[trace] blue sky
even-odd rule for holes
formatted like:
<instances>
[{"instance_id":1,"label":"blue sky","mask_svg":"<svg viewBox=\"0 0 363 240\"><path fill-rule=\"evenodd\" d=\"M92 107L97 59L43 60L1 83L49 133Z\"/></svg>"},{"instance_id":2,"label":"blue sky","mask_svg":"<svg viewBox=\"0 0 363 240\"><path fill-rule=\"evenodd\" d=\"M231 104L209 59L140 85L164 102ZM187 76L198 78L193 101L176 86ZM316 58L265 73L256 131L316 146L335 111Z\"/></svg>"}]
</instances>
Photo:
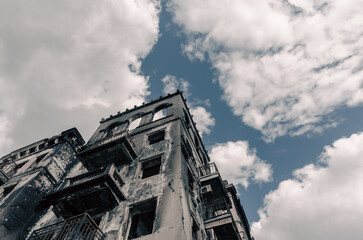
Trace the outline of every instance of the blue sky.
<instances>
[{"instance_id":1,"label":"blue sky","mask_svg":"<svg viewBox=\"0 0 363 240\"><path fill-rule=\"evenodd\" d=\"M154 99L178 88L184 91L196 122L212 160L216 161L223 176L236 185L256 239L359 239L363 234L361 227L363 194L363 137L361 120L363 116L363 20L360 13L363 8L362 0L344 2L337 0L327 2L319 0L297 1L266 0L262 1L237 0L221 1L185 1L111 0L100 3L95 1L81 1L76 4L72 1L24 3L20 1L1 2L0 17L0 156L36 140L49 137L75 125L87 141L101 118Z\"/></svg>"},{"instance_id":2,"label":"blue sky","mask_svg":"<svg viewBox=\"0 0 363 240\"><path fill-rule=\"evenodd\" d=\"M216 120L216 124L212 128L211 133L203 136L204 143L209 150L216 144L231 141L246 140L252 148L256 148L258 157L272 164L274 174L272 182L252 185L246 189L240 185L238 189L246 211L251 222L258 220L257 209L263 205L263 196L278 186L279 182L292 177L292 171L305 165L316 162L325 145L328 145L343 136L348 136L362 130L363 109L359 107L353 108L341 108L335 111L336 118L343 119L337 127L327 129L323 133L310 135L306 134L295 137L287 136L281 137L270 143L264 141L260 132L242 123L239 118L232 113L231 109L222 98L223 92L219 85L212 80L216 78L216 73L209 61L190 60L187 55L183 53L182 44L185 44L185 36L180 28L173 22L170 13L164 9L160 15L160 28L161 36L151 52L144 60L141 69L144 74L150 76L150 94L147 99L154 99L163 94L163 84L160 80L167 75L171 75L189 82L189 90L192 96L187 100L197 102L208 99L211 105L206 107Z\"/></svg>"}]
</instances>

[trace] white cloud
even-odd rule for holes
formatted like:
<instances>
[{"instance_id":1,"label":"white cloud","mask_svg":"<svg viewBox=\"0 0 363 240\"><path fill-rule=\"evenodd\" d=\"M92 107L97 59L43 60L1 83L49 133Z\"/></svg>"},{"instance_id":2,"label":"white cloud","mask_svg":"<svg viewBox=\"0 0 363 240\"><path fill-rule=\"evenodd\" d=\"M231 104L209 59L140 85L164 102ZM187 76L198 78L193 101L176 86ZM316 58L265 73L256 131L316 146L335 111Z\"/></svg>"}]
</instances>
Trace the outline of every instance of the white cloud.
<instances>
[{"instance_id":1,"label":"white cloud","mask_svg":"<svg viewBox=\"0 0 363 240\"><path fill-rule=\"evenodd\" d=\"M4 139L8 139L6 146L0 144L0 152L10 151L9 147L14 148L27 144L42 137L48 137L75 125L79 128L86 139L96 129L97 121L108 114L141 103L148 94L148 78L140 74L141 59L146 57L158 39L158 26L159 2L146 0L124 1L66 1L57 2L41 1L34 2L12 1L2 1L0 12L0 117L12 123L0 132L5 134ZM12 140L15 145L10 145Z\"/></svg>"},{"instance_id":2,"label":"white cloud","mask_svg":"<svg viewBox=\"0 0 363 240\"><path fill-rule=\"evenodd\" d=\"M299 135L309 132L321 132L328 127L336 126L339 120L330 118L330 114L338 108L358 106L363 104L363 59L362 14L363 2L358 0L346 2L336 0L327 2L321 1L281 1L277 0L249 1L231 0L227 3L222 1L208 1L174 0L169 3L168 9L173 14L175 22L181 26L189 40L184 46L184 50L191 59L198 58L202 60L208 58L218 73L218 81L224 91L224 99L232 107L234 114L239 115L244 123L262 132L266 141L271 141L286 134Z\"/></svg>"},{"instance_id":3,"label":"white cloud","mask_svg":"<svg viewBox=\"0 0 363 240\"><path fill-rule=\"evenodd\" d=\"M193 120L195 121L197 128L202 136L205 132L205 134L209 134L211 130L211 129L215 124L215 120L212 116L204 107L198 106L196 107L192 107L190 110L190 111L193 116Z\"/></svg>"},{"instance_id":4,"label":"white cloud","mask_svg":"<svg viewBox=\"0 0 363 240\"><path fill-rule=\"evenodd\" d=\"M212 116L210 112L208 112L205 108L200 106L196 106L196 104L202 104L209 105L209 100L202 101L199 99L194 99L191 101L189 101L191 107L190 111L193 116L193 120L195 121L197 128L200 132L201 137L204 133L209 134L212 128L215 124L215 120ZM174 93L177 89L183 91L183 95L187 98L191 97L191 93L189 93L189 82L183 79L179 79L172 75L167 75L162 79L163 85L164 83L163 93L166 95L170 93Z\"/></svg>"},{"instance_id":5,"label":"white cloud","mask_svg":"<svg viewBox=\"0 0 363 240\"><path fill-rule=\"evenodd\" d=\"M256 150L250 148L247 141L238 141L234 142L229 142L213 146L210 155L211 160L217 163L217 166L223 178L236 185L240 184L246 188L247 188L250 183L259 183L270 182L272 179L272 172L271 164L267 163L259 158L256 153Z\"/></svg>"},{"instance_id":6,"label":"white cloud","mask_svg":"<svg viewBox=\"0 0 363 240\"><path fill-rule=\"evenodd\" d=\"M188 93L189 84L188 82L182 79L177 79L175 76L171 75L167 75L160 81L162 81L164 85L163 92L165 95L173 93L179 90L183 91L183 93L185 97L189 97L189 91Z\"/></svg>"},{"instance_id":7,"label":"white cloud","mask_svg":"<svg viewBox=\"0 0 363 240\"><path fill-rule=\"evenodd\" d=\"M263 240L298 240L309 239L332 240L345 239L358 240L362 238L363 232L362 226L363 212L363 147L363 133L354 134L348 138L342 138L336 141L330 146L326 146L317 164L310 164L293 172L294 177L280 183L277 189L271 192L265 197L263 209L259 209L260 220L252 224L252 231L256 239Z\"/></svg>"}]
</instances>

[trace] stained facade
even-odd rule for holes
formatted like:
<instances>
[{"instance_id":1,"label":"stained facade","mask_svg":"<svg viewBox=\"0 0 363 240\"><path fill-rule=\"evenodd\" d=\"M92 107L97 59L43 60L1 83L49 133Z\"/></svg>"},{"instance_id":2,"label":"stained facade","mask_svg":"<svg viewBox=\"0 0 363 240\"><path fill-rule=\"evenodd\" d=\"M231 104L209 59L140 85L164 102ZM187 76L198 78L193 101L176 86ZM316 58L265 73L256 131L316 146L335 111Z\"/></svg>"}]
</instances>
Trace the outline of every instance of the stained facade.
<instances>
[{"instance_id":1,"label":"stained facade","mask_svg":"<svg viewBox=\"0 0 363 240\"><path fill-rule=\"evenodd\" d=\"M0 159L0 239L127 239L149 240L153 239L228 240L252 240L246 215L239 200L234 186L223 180L215 164L211 163L181 92L175 93L101 120L98 128L86 144L75 127L49 139L45 139L8 154Z\"/></svg>"}]
</instances>

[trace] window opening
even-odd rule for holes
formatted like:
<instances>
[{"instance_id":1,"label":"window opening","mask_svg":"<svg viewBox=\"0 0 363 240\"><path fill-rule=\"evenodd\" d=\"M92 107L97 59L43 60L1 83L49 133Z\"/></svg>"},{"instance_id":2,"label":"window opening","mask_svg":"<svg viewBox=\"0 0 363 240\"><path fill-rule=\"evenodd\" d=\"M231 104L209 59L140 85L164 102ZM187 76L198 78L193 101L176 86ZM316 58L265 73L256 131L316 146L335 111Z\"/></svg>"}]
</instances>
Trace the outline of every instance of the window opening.
<instances>
[{"instance_id":1,"label":"window opening","mask_svg":"<svg viewBox=\"0 0 363 240\"><path fill-rule=\"evenodd\" d=\"M158 157L147 161L146 161L142 163L142 179L150 177L156 175L160 173L161 161L161 156Z\"/></svg>"},{"instance_id":2,"label":"window opening","mask_svg":"<svg viewBox=\"0 0 363 240\"><path fill-rule=\"evenodd\" d=\"M167 116L167 108L165 108L155 113L154 116L153 121L154 121L158 120Z\"/></svg>"},{"instance_id":3,"label":"window opening","mask_svg":"<svg viewBox=\"0 0 363 240\"><path fill-rule=\"evenodd\" d=\"M26 151L22 151L24 152L20 152L20 157L24 157L26 155Z\"/></svg>"},{"instance_id":4,"label":"window opening","mask_svg":"<svg viewBox=\"0 0 363 240\"><path fill-rule=\"evenodd\" d=\"M48 146L51 146L55 144L55 140L54 139L49 141L48 142Z\"/></svg>"},{"instance_id":5,"label":"window opening","mask_svg":"<svg viewBox=\"0 0 363 240\"><path fill-rule=\"evenodd\" d=\"M129 130L132 130L136 128L140 125L141 119L142 118L138 118L136 119L130 123L129 128Z\"/></svg>"},{"instance_id":6,"label":"window opening","mask_svg":"<svg viewBox=\"0 0 363 240\"><path fill-rule=\"evenodd\" d=\"M161 105L156 108L155 108L153 117L153 121L155 121L165 117L168 115L168 107L169 107L173 104L163 104Z\"/></svg>"},{"instance_id":7,"label":"window opening","mask_svg":"<svg viewBox=\"0 0 363 240\"><path fill-rule=\"evenodd\" d=\"M36 147L31 148L29 150L29 154L34 153L36 151Z\"/></svg>"},{"instance_id":8,"label":"window opening","mask_svg":"<svg viewBox=\"0 0 363 240\"><path fill-rule=\"evenodd\" d=\"M40 150L45 148L45 144L43 143L44 144L40 144L38 148Z\"/></svg>"},{"instance_id":9,"label":"window opening","mask_svg":"<svg viewBox=\"0 0 363 240\"><path fill-rule=\"evenodd\" d=\"M117 122L112 124L108 127L107 136L107 137L111 136L118 132L120 132L123 126L121 122Z\"/></svg>"},{"instance_id":10,"label":"window opening","mask_svg":"<svg viewBox=\"0 0 363 240\"><path fill-rule=\"evenodd\" d=\"M164 140L165 136L165 130L160 130L162 131L158 131L149 135L148 138L149 144L154 144L163 140Z\"/></svg>"},{"instance_id":11,"label":"window opening","mask_svg":"<svg viewBox=\"0 0 363 240\"><path fill-rule=\"evenodd\" d=\"M156 207L156 199L152 200L138 204L132 207L131 212L131 225L128 239L132 239L147 235L152 233L153 231Z\"/></svg>"}]
</instances>

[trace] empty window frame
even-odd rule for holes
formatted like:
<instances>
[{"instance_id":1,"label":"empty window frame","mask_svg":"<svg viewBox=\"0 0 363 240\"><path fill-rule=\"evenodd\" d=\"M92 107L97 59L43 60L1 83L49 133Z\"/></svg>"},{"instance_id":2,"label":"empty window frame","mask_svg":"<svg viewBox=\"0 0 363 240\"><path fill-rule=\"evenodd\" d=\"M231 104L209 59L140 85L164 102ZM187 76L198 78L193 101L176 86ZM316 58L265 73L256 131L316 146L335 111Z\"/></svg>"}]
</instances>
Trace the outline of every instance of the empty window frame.
<instances>
[{"instance_id":1,"label":"empty window frame","mask_svg":"<svg viewBox=\"0 0 363 240\"><path fill-rule=\"evenodd\" d=\"M168 115L168 107L169 107L173 104L166 103L161 105L156 108L155 108L153 116L153 121L156 121L165 117Z\"/></svg>"},{"instance_id":2,"label":"empty window frame","mask_svg":"<svg viewBox=\"0 0 363 240\"><path fill-rule=\"evenodd\" d=\"M156 175L160 173L161 163L161 156L159 156L152 159L145 161L141 163L142 165L141 167L142 173L141 177L142 179L150 177Z\"/></svg>"},{"instance_id":3,"label":"empty window frame","mask_svg":"<svg viewBox=\"0 0 363 240\"><path fill-rule=\"evenodd\" d=\"M148 140L150 145L164 140L165 138L165 130L161 130L156 132L155 132L151 134L148 136Z\"/></svg>"},{"instance_id":4,"label":"empty window frame","mask_svg":"<svg viewBox=\"0 0 363 240\"><path fill-rule=\"evenodd\" d=\"M131 223L128 239L133 239L150 234L153 232L156 208L156 203L157 203L156 199L152 199L138 204L136 204L130 209Z\"/></svg>"},{"instance_id":5,"label":"empty window frame","mask_svg":"<svg viewBox=\"0 0 363 240\"><path fill-rule=\"evenodd\" d=\"M142 118L140 117L136 119L131 122L130 122L128 130L130 131L135 129L140 126L140 125Z\"/></svg>"}]
</instances>

